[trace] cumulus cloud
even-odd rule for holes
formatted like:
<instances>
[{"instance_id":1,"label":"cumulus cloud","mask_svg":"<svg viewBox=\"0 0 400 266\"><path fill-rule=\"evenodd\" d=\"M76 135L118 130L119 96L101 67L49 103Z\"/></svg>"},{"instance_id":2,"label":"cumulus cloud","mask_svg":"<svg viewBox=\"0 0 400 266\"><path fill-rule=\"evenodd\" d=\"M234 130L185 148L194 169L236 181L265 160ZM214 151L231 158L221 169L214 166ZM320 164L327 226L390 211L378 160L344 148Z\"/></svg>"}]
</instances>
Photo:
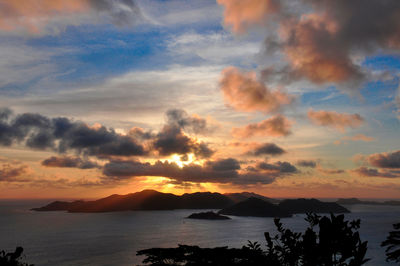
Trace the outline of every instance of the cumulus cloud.
<instances>
[{"instance_id":1,"label":"cumulus cloud","mask_svg":"<svg viewBox=\"0 0 400 266\"><path fill-rule=\"evenodd\" d=\"M243 73L238 69L234 67L228 67L222 71L222 77L220 81L220 88L222 92L226 103L236 109L236 110L249 112L258 111L266 113L272 113L280 110L282 106L291 104L293 100L293 97L285 93L278 90L272 90L265 86L262 82L257 79L255 72L245 72Z\"/></svg>"},{"instance_id":2,"label":"cumulus cloud","mask_svg":"<svg viewBox=\"0 0 400 266\"><path fill-rule=\"evenodd\" d=\"M57 20L65 24L75 24L80 20L78 16L91 15L98 16L88 20L87 18L85 23L92 23L102 16L108 16L108 21L119 26L134 24L141 16L140 10L136 3L132 0L42 0L34 1L15 0L11 1L0 1L0 30L7 31L13 31L17 30L36 34L42 32L50 22L57 22Z\"/></svg>"},{"instance_id":3,"label":"cumulus cloud","mask_svg":"<svg viewBox=\"0 0 400 266\"><path fill-rule=\"evenodd\" d=\"M232 133L233 136L239 138L247 138L255 136L278 137L287 136L291 134L291 128L292 122L288 120L285 116L281 115L277 115L257 123L250 124L244 127L240 128L233 128Z\"/></svg>"},{"instance_id":4,"label":"cumulus cloud","mask_svg":"<svg viewBox=\"0 0 400 266\"><path fill-rule=\"evenodd\" d=\"M264 23L266 18L274 19L274 23L270 23L266 32L267 37L265 43L267 51L278 51L287 62L279 69L274 66L268 69L269 74L285 76L285 80L290 81L304 79L316 84L327 83L341 84L340 88L345 89L349 92L353 93L367 76L359 62L360 57L370 55L377 51L388 50L398 50L400 46L400 24L398 18L400 11L400 3L396 0L389 0L385 1L377 0L366 1L360 0L351 1L343 0L334 1L324 0L304 0L293 3L288 1L282 1L280 6L275 6L273 1L250 1L254 5L248 5L247 9L239 7L248 1L218 1L225 6L224 19L225 24L232 26L233 31L240 33L252 26L257 26ZM272 8L262 8L256 5L261 3Z\"/></svg>"},{"instance_id":5,"label":"cumulus cloud","mask_svg":"<svg viewBox=\"0 0 400 266\"><path fill-rule=\"evenodd\" d=\"M197 115L195 115L189 116L187 112L185 110L181 109L171 109L166 112L167 122L167 124L175 127L184 129L192 131L195 133L207 133L211 131L207 124L207 120Z\"/></svg>"},{"instance_id":6,"label":"cumulus cloud","mask_svg":"<svg viewBox=\"0 0 400 266\"><path fill-rule=\"evenodd\" d=\"M304 167L315 168L317 166L317 162L312 160L299 160L297 163L297 165Z\"/></svg>"},{"instance_id":7,"label":"cumulus cloud","mask_svg":"<svg viewBox=\"0 0 400 266\"><path fill-rule=\"evenodd\" d=\"M243 33L250 26L256 24L261 25L267 20L269 15L275 13L279 11L280 7L279 1L273 0L217 0L217 3L224 6L224 24L231 27L233 31L239 33Z\"/></svg>"},{"instance_id":8,"label":"cumulus cloud","mask_svg":"<svg viewBox=\"0 0 400 266\"><path fill-rule=\"evenodd\" d=\"M197 140L185 134L183 128L189 128L195 132L204 132L209 129L205 120L197 116L190 117L183 114L187 113L182 110L167 111L167 124L157 133L153 133L137 127L131 129L126 135L118 133L113 129L99 124L91 126L79 121L74 121L70 119L63 117L50 118L39 114L27 113L17 115L15 118L10 118L11 111L5 109L0 112L0 144L7 146L17 143L23 144L30 148L42 150L50 149L61 153L65 153L71 151L86 156L95 156L100 158L114 156L139 156L148 155L151 151L155 151L162 156L174 154L182 154L193 153L199 158L208 158L215 152L205 143Z\"/></svg>"},{"instance_id":9,"label":"cumulus cloud","mask_svg":"<svg viewBox=\"0 0 400 266\"><path fill-rule=\"evenodd\" d=\"M153 145L154 149L158 151L160 155L182 154L193 153L200 158L207 158L211 156L214 152L206 143L202 142L198 142L194 139L190 138L189 136L185 135L181 128L171 125L165 125L162 130L158 133L154 139Z\"/></svg>"},{"instance_id":10,"label":"cumulus cloud","mask_svg":"<svg viewBox=\"0 0 400 266\"><path fill-rule=\"evenodd\" d=\"M400 150L398 151L392 152L388 152L372 154L367 157L367 160L369 164L375 167L382 168L392 168L397 169L395 168L400 168Z\"/></svg>"},{"instance_id":11,"label":"cumulus cloud","mask_svg":"<svg viewBox=\"0 0 400 266\"><path fill-rule=\"evenodd\" d=\"M358 66L351 57L356 50L367 53L380 48L400 48L400 24L397 19L400 12L400 3L395 0L382 1L374 0L365 2L361 0L351 1L342 0L336 1L324 1L308 0L314 9L314 13L304 14L293 22L292 18L281 23L281 29L284 41L283 49L287 56L292 67L310 80L317 83L328 82L340 82L360 78L362 74Z\"/></svg>"},{"instance_id":12,"label":"cumulus cloud","mask_svg":"<svg viewBox=\"0 0 400 266\"><path fill-rule=\"evenodd\" d=\"M95 168L99 168L100 166L96 163L92 161L85 159L79 158L81 157L64 156L60 157L53 156L49 158L42 161L41 164L46 167L52 167L69 168L90 169Z\"/></svg>"},{"instance_id":13,"label":"cumulus cloud","mask_svg":"<svg viewBox=\"0 0 400 266\"><path fill-rule=\"evenodd\" d=\"M258 156L265 155L270 155L275 156L284 154L286 151L277 145L273 143L263 143L265 144L258 145L253 149L246 154Z\"/></svg>"},{"instance_id":14,"label":"cumulus cloud","mask_svg":"<svg viewBox=\"0 0 400 266\"><path fill-rule=\"evenodd\" d=\"M392 171L381 171L377 169L364 167L360 167L351 171L353 172L360 176L367 177L377 177L392 178L396 178L400 177L400 172Z\"/></svg>"},{"instance_id":15,"label":"cumulus cloud","mask_svg":"<svg viewBox=\"0 0 400 266\"><path fill-rule=\"evenodd\" d=\"M74 121L64 117L49 118L39 114L29 113L25 113L16 116L15 118L4 121L0 121L0 144L8 146L17 143L21 143L31 148L40 150L51 149L61 153L69 151L74 151L79 154L98 156L98 157L107 156L121 156L146 155L144 147L131 137L122 135L117 133L111 128L109 129L103 126L99 125L95 127L91 127L84 123L79 121Z\"/></svg>"},{"instance_id":16,"label":"cumulus cloud","mask_svg":"<svg viewBox=\"0 0 400 266\"><path fill-rule=\"evenodd\" d=\"M360 126L364 123L364 119L358 114L354 114L340 113L333 111L326 111L322 110L320 111L315 111L311 109L308 112L308 117L314 124L322 126L326 126L334 128L339 131L344 132L348 128L356 128Z\"/></svg>"}]
</instances>

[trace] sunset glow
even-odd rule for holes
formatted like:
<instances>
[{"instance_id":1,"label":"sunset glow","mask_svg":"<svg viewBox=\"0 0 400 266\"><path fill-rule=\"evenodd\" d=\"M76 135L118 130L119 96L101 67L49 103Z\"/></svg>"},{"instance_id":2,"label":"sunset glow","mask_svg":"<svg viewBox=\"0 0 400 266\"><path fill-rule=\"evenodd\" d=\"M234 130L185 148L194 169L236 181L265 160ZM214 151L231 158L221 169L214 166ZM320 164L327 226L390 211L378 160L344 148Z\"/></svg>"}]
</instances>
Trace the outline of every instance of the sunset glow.
<instances>
[{"instance_id":1,"label":"sunset glow","mask_svg":"<svg viewBox=\"0 0 400 266\"><path fill-rule=\"evenodd\" d=\"M370 1L361 8L353 1L300 1L244 0L167 1L155 0L77 1L49 0L25 1L0 1L0 198L95 198L116 194L125 194L148 189L179 194L198 191L229 192L249 191L270 197L312 197L327 198L350 197L373 198L400 198L400 41L399 4L395 1Z\"/></svg>"}]
</instances>

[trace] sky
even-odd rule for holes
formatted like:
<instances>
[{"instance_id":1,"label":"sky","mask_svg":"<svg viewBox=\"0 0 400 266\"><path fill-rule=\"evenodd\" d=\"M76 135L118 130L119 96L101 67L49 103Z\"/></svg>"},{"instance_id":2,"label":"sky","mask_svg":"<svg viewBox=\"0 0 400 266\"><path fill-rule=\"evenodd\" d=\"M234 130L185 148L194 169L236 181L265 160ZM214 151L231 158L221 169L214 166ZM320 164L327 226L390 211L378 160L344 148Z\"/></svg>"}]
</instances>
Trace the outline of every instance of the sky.
<instances>
[{"instance_id":1,"label":"sky","mask_svg":"<svg viewBox=\"0 0 400 266\"><path fill-rule=\"evenodd\" d=\"M400 2L396 0L296 0L168 0L0 0L0 198L95 198L150 189L178 194L200 191L232 192L249 191L276 198L293 197L339 198L344 197L375 198L400 198Z\"/></svg>"}]
</instances>

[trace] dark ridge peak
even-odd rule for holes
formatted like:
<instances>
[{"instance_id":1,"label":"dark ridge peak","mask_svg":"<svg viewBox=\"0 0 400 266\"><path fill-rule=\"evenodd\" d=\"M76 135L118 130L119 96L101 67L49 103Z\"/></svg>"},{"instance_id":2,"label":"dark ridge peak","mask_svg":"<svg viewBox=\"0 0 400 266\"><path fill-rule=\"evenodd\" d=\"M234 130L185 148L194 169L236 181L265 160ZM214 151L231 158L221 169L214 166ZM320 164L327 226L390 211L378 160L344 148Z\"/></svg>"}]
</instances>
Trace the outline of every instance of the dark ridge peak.
<instances>
[{"instance_id":1,"label":"dark ridge peak","mask_svg":"<svg viewBox=\"0 0 400 266\"><path fill-rule=\"evenodd\" d=\"M291 217L290 213L282 209L276 205L255 197L251 197L243 201L235 204L227 208L225 208L218 212L220 214L238 216L245 216L266 217Z\"/></svg>"}]
</instances>

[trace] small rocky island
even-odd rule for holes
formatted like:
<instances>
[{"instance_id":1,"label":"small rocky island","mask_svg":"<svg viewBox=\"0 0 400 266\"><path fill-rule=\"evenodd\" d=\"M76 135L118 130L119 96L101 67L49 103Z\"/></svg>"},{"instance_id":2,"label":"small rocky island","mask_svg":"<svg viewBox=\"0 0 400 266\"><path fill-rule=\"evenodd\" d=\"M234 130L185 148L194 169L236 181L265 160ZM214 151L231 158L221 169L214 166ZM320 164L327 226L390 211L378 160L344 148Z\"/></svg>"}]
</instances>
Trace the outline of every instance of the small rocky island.
<instances>
[{"instance_id":1,"label":"small rocky island","mask_svg":"<svg viewBox=\"0 0 400 266\"><path fill-rule=\"evenodd\" d=\"M222 215L219 214L211 211L207 212L194 213L187 217L189 219L197 219L214 220L229 220L230 218L226 216Z\"/></svg>"}]
</instances>

